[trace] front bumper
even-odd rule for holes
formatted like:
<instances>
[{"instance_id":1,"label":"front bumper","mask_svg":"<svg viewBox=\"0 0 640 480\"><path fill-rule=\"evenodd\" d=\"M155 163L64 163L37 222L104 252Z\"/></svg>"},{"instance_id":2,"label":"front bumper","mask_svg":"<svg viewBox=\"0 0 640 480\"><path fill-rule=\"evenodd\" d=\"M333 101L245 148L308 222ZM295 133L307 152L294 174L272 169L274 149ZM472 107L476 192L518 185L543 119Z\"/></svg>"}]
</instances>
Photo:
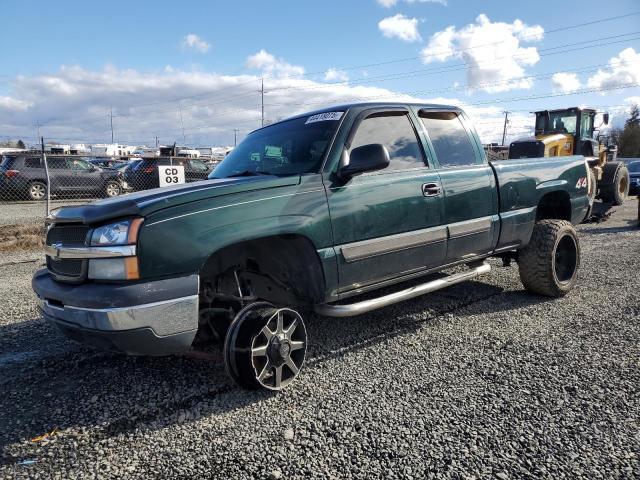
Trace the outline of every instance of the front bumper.
<instances>
[{"instance_id":1,"label":"front bumper","mask_svg":"<svg viewBox=\"0 0 640 480\"><path fill-rule=\"evenodd\" d=\"M69 338L100 349L135 355L168 355L189 350L198 326L198 275L131 284L108 284L88 283L75 285L56 282L45 268L33 275L32 286L38 297L40 308L46 320L54 324Z\"/></svg>"}]
</instances>

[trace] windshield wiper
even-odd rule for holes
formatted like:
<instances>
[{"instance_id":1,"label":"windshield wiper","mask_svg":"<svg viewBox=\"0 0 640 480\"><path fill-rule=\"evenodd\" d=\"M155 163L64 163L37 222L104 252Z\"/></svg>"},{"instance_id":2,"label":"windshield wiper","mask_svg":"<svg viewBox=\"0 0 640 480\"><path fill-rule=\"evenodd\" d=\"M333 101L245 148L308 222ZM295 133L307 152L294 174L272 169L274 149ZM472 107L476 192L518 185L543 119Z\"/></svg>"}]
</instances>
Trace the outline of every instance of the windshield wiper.
<instances>
[{"instance_id":1,"label":"windshield wiper","mask_svg":"<svg viewBox=\"0 0 640 480\"><path fill-rule=\"evenodd\" d=\"M256 171L249 170L245 170L240 172L232 174L227 176L227 178L238 177L256 176L265 175L272 175L272 174L268 172Z\"/></svg>"}]
</instances>

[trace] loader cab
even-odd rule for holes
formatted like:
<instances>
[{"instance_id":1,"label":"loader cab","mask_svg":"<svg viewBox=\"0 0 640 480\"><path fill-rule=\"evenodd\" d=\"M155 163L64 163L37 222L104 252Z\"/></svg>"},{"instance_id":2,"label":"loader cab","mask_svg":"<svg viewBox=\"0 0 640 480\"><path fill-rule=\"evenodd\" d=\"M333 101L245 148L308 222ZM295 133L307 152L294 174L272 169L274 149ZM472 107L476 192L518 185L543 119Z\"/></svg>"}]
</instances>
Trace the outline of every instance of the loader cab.
<instances>
[{"instance_id":1,"label":"loader cab","mask_svg":"<svg viewBox=\"0 0 640 480\"><path fill-rule=\"evenodd\" d=\"M535 130L536 139L541 140L549 139L553 136L564 135L564 144L550 147L548 156L569 155L581 155L589 157L595 157L599 155L599 143L594 137L595 128L594 123L596 111L592 109L573 108L554 110L547 110L535 112L536 117ZM608 118L605 114L605 123Z\"/></svg>"}]
</instances>

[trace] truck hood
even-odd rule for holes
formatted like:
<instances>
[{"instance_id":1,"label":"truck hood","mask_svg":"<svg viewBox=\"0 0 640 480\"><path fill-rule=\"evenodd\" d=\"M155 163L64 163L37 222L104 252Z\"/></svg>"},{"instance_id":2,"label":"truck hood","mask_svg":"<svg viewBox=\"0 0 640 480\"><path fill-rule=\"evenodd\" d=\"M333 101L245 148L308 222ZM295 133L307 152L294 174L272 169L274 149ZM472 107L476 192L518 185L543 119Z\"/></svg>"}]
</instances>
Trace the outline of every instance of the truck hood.
<instances>
[{"instance_id":1,"label":"truck hood","mask_svg":"<svg viewBox=\"0 0 640 480\"><path fill-rule=\"evenodd\" d=\"M101 200L85 205L63 207L52 211L47 220L50 223L72 223L80 222L88 225L100 223L112 219L130 216L144 216L161 209L210 198L250 191L278 188L300 184L300 176L275 177L277 176L264 176L240 177L206 180L174 186L153 189Z\"/></svg>"}]
</instances>

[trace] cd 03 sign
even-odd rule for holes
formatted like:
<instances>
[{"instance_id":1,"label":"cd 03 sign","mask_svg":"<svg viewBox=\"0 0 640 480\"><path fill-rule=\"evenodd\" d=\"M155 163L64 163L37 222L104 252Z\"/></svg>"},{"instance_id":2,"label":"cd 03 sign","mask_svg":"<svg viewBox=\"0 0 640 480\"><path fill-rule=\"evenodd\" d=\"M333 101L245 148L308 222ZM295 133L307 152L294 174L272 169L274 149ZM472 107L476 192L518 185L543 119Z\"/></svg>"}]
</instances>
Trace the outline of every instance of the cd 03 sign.
<instances>
[{"instance_id":1,"label":"cd 03 sign","mask_svg":"<svg viewBox=\"0 0 640 480\"><path fill-rule=\"evenodd\" d=\"M159 186L162 187L185 183L185 179L184 166L158 166L159 176Z\"/></svg>"}]
</instances>

